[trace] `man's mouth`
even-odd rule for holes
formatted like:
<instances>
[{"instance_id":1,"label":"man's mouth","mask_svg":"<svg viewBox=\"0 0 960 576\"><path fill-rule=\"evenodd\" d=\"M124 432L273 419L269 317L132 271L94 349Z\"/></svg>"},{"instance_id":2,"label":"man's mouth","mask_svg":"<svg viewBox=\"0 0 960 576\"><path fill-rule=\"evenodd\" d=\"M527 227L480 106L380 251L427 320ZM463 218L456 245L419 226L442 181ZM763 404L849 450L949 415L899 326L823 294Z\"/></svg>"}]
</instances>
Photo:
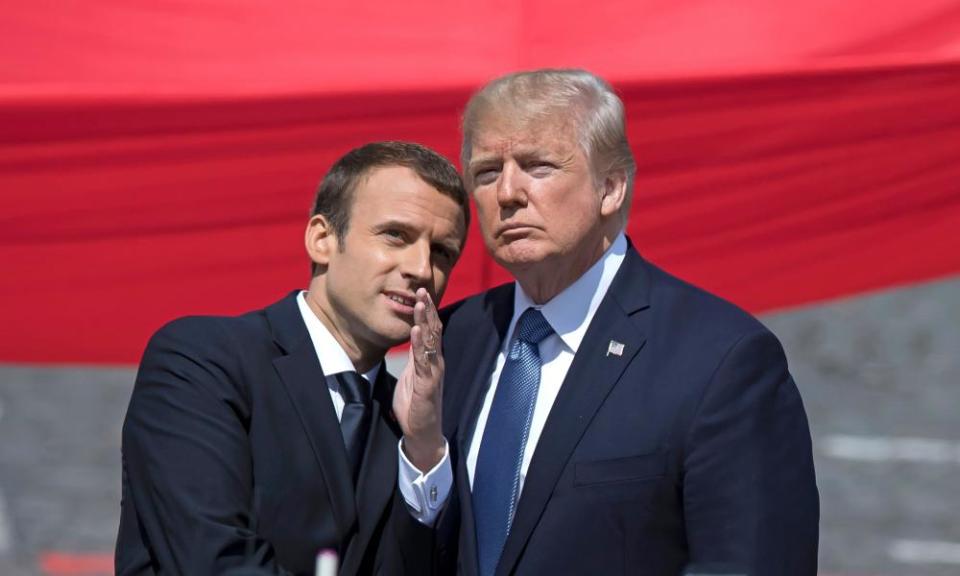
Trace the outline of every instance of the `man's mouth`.
<instances>
[{"instance_id":1,"label":"man's mouth","mask_svg":"<svg viewBox=\"0 0 960 576\"><path fill-rule=\"evenodd\" d=\"M501 226L497 231L497 235L502 237L513 238L524 236L534 231L533 227L528 225L516 223L512 223Z\"/></svg>"},{"instance_id":2,"label":"man's mouth","mask_svg":"<svg viewBox=\"0 0 960 576\"><path fill-rule=\"evenodd\" d=\"M391 300L410 307L414 306L416 302L415 298L402 296L397 294L387 294L387 297Z\"/></svg>"},{"instance_id":3,"label":"man's mouth","mask_svg":"<svg viewBox=\"0 0 960 576\"><path fill-rule=\"evenodd\" d=\"M404 315L409 315L413 314L413 310L416 303L416 299L414 294L390 291L389 292L383 292L387 299L392 302L391 306L395 312Z\"/></svg>"}]
</instances>

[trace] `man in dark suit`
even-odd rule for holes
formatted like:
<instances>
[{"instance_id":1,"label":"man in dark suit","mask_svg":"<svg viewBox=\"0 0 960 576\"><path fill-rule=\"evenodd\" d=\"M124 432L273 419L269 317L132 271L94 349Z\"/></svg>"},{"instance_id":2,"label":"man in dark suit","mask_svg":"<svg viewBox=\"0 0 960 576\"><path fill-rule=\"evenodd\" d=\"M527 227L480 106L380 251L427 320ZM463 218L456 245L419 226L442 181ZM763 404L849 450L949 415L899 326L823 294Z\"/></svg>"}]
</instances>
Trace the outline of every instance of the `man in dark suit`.
<instances>
[{"instance_id":1,"label":"man in dark suit","mask_svg":"<svg viewBox=\"0 0 960 576\"><path fill-rule=\"evenodd\" d=\"M190 317L167 324L151 340L144 354L123 428L123 499L115 565L118 574L212 574L251 568L270 573L312 574L319 550L334 549L341 557L341 574L428 574L432 568L433 524L451 486L450 462L440 423L442 360L438 350L440 325L433 303L440 298L465 239L469 215L466 194L454 166L434 152L416 144L388 142L367 145L349 152L333 166L320 185L304 239L313 267L308 291L296 291L272 306L237 317ZM382 361L386 350L411 338L411 359L398 382L387 373Z\"/></svg>"},{"instance_id":2,"label":"man in dark suit","mask_svg":"<svg viewBox=\"0 0 960 576\"><path fill-rule=\"evenodd\" d=\"M636 167L626 137L623 104L604 81L582 70L542 70L497 78L472 97L464 116L462 160L465 182L474 199L487 249L517 280L454 305L443 312L446 358L445 435L451 439L458 496L443 519L460 525L458 572L466 575L617 574L672 576L687 574L812 575L816 574L819 512L809 430L802 403L779 342L763 325L736 307L670 275L644 260L624 234Z\"/></svg>"}]
</instances>

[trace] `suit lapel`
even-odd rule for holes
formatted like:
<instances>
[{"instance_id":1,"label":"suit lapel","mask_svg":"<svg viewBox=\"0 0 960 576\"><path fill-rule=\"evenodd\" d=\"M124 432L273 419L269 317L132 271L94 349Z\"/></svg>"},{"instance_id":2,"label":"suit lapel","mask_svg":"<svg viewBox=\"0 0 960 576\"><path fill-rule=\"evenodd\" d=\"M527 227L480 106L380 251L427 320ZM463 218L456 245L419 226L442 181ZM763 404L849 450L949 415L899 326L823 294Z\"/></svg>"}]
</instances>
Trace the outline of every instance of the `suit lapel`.
<instances>
[{"instance_id":1,"label":"suit lapel","mask_svg":"<svg viewBox=\"0 0 960 576\"><path fill-rule=\"evenodd\" d=\"M277 343L286 354L274 360L274 366L291 400L321 469L328 493L331 508L341 539L351 532L358 516L354 504L354 492L344 444L337 417L316 352L299 312L295 293L266 310Z\"/></svg>"},{"instance_id":2,"label":"suit lapel","mask_svg":"<svg viewBox=\"0 0 960 576\"><path fill-rule=\"evenodd\" d=\"M491 291L484 307L490 312L481 316L486 321L469 334L470 343L464 342L452 343L461 355L460 366L474 369L465 375L462 369L455 377L468 379L467 395L461 409L457 432L459 452L465 458L469 451L473 430L481 408L497 356L507 332L513 312L514 284Z\"/></svg>"},{"instance_id":3,"label":"suit lapel","mask_svg":"<svg viewBox=\"0 0 960 576\"><path fill-rule=\"evenodd\" d=\"M551 410L530 464L515 516L497 569L497 574L508 574L514 567L540 518L557 482L577 444L603 402L619 380L626 367L643 347L647 338L632 315L648 306L649 277L640 258L630 247L626 257L611 286L593 318ZM609 352L611 343L624 344L619 354Z\"/></svg>"},{"instance_id":4,"label":"suit lapel","mask_svg":"<svg viewBox=\"0 0 960 576\"><path fill-rule=\"evenodd\" d=\"M461 518L461 534L459 546L461 573L467 575L475 575L477 568L476 534L472 506L472 499L466 464L475 425L486 393L497 356L507 332L513 312L514 284L492 290L484 304L487 312L481 315L483 322L469 333L469 342L452 343L451 349L455 349L463 355L459 366L471 368L472 372L461 371L450 377L468 382L456 433L459 458L455 472L456 487L459 499Z\"/></svg>"},{"instance_id":5,"label":"suit lapel","mask_svg":"<svg viewBox=\"0 0 960 576\"><path fill-rule=\"evenodd\" d=\"M363 561L364 554L397 485L399 431L392 417L392 396L396 381L387 373L385 363L381 368L374 386L374 396L372 420L372 426L365 451L364 459L358 479L358 486L356 498L356 508L358 512L358 530L351 542L343 559L341 573L348 574L357 573Z\"/></svg>"}]
</instances>

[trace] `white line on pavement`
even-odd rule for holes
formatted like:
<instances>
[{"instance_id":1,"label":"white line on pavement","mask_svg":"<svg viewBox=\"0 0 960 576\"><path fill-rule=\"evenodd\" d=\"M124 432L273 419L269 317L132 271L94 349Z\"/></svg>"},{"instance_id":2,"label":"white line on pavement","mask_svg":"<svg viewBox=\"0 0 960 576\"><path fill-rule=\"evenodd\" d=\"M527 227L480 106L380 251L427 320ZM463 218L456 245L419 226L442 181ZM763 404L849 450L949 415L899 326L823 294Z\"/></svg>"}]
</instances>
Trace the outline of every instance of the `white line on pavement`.
<instances>
[{"instance_id":1,"label":"white line on pavement","mask_svg":"<svg viewBox=\"0 0 960 576\"><path fill-rule=\"evenodd\" d=\"M955 564L960 565L960 543L937 541L903 540L898 540L893 542L889 549L889 554L893 559L903 563L916 564Z\"/></svg>"},{"instance_id":2,"label":"white line on pavement","mask_svg":"<svg viewBox=\"0 0 960 576\"><path fill-rule=\"evenodd\" d=\"M0 493L0 556L6 555L12 548L12 531L9 523L5 500L1 491Z\"/></svg>"},{"instance_id":3,"label":"white line on pavement","mask_svg":"<svg viewBox=\"0 0 960 576\"><path fill-rule=\"evenodd\" d=\"M902 461L919 463L960 464L960 442L939 439L906 437L874 437L843 435L832 435L824 438L820 444L821 451L827 456L840 459L870 462Z\"/></svg>"},{"instance_id":4,"label":"white line on pavement","mask_svg":"<svg viewBox=\"0 0 960 576\"><path fill-rule=\"evenodd\" d=\"M0 492L0 556L6 555L12 548L12 543L11 528L8 517L6 505L6 501L1 490ZM0 401L0 420L3 416L3 403Z\"/></svg>"}]
</instances>

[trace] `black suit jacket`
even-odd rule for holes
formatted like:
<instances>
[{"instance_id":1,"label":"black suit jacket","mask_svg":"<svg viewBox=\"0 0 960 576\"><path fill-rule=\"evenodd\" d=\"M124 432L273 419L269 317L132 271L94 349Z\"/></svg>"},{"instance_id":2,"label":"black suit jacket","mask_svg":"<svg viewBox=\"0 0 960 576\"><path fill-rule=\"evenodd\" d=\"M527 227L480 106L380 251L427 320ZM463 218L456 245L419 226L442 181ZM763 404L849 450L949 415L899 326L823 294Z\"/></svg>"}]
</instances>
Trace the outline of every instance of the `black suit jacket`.
<instances>
[{"instance_id":1,"label":"black suit jacket","mask_svg":"<svg viewBox=\"0 0 960 576\"><path fill-rule=\"evenodd\" d=\"M780 343L760 323L736 307L675 278L647 263L631 248L591 322L550 413L533 456L497 574L616 574L676 576L687 570L695 574L816 575L819 512L808 423ZM455 530L461 520L458 573L477 573L476 535L465 462L478 412L512 314L514 289L511 283L454 305L445 311L445 433L454 446L457 497L444 520L444 530ZM611 341L624 344L621 354L609 352Z\"/></svg>"},{"instance_id":2,"label":"black suit jacket","mask_svg":"<svg viewBox=\"0 0 960 576\"><path fill-rule=\"evenodd\" d=\"M340 553L342 574L397 573L423 574L429 572L433 532L412 519L397 488L397 445L400 432L391 415L393 379L383 368L374 387L374 422L355 494L340 428L322 369L296 303L296 292L268 308L238 317L188 317L167 324L151 339L141 363L123 429L122 508L116 555L116 571L120 574L216 574L240 565L259 566L270 572L312 574L317 551L330 547Z\"/></svg>"}]
</instances>

